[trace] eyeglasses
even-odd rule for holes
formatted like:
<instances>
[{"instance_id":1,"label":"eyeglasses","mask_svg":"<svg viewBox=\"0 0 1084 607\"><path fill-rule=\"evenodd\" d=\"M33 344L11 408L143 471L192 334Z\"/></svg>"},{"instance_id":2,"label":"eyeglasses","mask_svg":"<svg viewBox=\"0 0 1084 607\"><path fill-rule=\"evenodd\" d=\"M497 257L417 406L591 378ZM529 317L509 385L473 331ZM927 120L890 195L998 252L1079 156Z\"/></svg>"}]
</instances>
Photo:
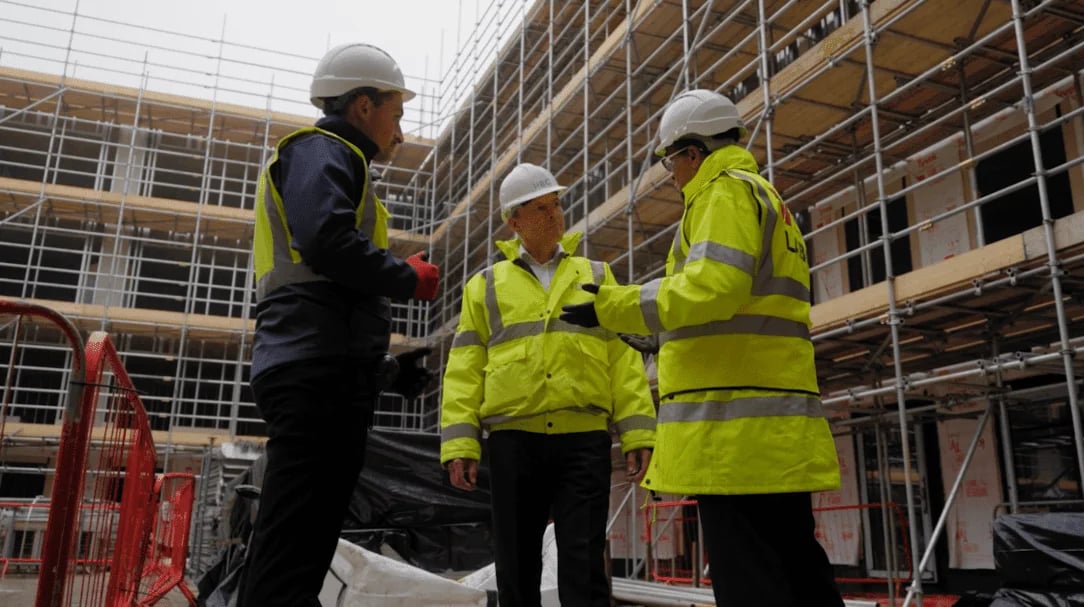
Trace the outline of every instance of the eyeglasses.
<instances>
[{"instance_id":1,"label":"eyeglasses","mask_svg":"<svg viewBox=\"0 0 1084 607\"><path fill-rule=\"evenodd\" d=\"M685 152L690 147L688 146L681 148L674 152L663 157L661 163L665 169L669 172L673 172L673 158Z\"/></svg>"}]
</instances>

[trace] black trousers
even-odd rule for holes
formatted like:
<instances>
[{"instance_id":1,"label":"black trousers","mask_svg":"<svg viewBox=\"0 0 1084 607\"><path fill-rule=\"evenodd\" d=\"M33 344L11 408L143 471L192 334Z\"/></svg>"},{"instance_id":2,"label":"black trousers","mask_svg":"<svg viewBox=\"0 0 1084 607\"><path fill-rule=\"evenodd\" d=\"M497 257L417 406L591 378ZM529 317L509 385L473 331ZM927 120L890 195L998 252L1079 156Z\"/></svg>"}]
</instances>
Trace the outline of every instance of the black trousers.
<instances>
[{"instance_id":1,"label":"black trousers","mask_svg":"<svg viewBox=\"0 0 1084 607\"><path fill-rule=\"evenodd\" d=\"M558 550L558 592L562 607L610 607L610 587L605 565L605 529L608 515L611 471L609 434L603 431L557 435L548 435L518 431L495 431L488 437L488 445L498 598L501 607L540 607L541 551L545 528L552 515Z\"/></svg>"},{"instance_id":2,"label":"black trousers","mask_svg":"<svg viewBox=\"0 0 1084 607\"><path fill-rule=\"evenodd\" d=\"M277 367L260 375L252 384L256 403L267 425L266 467L254 533L243 568L237 607L319 607L318 596L335 551L349 502L363 464L365 446L375 398L370 387L371 382L356 361L321 359Z\"/></svg>"},{"instance_id":3,"label":"black trousers","mask_svg":"<svg viewBox=\"0 0 1084 607\"><path fill-rule=\"evenodd\" d=\"M721 607L754 605L761 607L843 607L844 603L835 583L833 570L825 552L814 536L815 521L809 492L759 495L697 495L700 521L703 528L713 590L717 605Z\"/></svg>"}]
</instances>

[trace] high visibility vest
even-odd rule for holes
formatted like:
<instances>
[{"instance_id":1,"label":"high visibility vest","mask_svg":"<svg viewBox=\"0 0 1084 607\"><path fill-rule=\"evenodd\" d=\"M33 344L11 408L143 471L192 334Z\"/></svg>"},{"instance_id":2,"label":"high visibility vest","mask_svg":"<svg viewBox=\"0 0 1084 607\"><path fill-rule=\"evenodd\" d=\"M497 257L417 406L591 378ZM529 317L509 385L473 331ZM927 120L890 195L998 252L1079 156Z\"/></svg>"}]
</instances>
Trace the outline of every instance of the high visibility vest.
<instances>
[{"instance_id":1,"label":"high visibility vest","mask_svg":"<svg viewBox=\"0 0 1084 607\"><path fill-rule=\"evenodd\" d=\"M639 286L603 288L595 303L602 325L620 332L659 335L661 345L657 360L660 401L656 450L643 485L651 489L677 494L746 494L828 490L839 487L839 472L834 443L821 406L810 334L809 269L805 244L794 220L772 185L759 175L754 158L740 146L727 146L710 154L684 189L685 209L668 257L666 276Z\"/></svg>"},{"instance_id":2,"label":"high visibility vest","mask_svg":"<svg viewBox=\"0 0 1084 607\"><path fill-rule=\"evenodd\" d=\"M297 137L315 133L333 138L341 142L353 151L361 161L365 177L362 195L356 210L355 228L362 232L379 248L388 249L387 221L390 214L377 197L370 185L367 160L359 148L345 139L329 131L315 127L309 127L294 131L280 140L270 161L263 170L257 189L255 215L254 246L254 267L256 282L256 302L260 301L268 294L283 285L330 280L324 276L312 271L310 267L302 262L300 252L292 247L292 235L286 220L284 205L281 195L270 176L270 170L277 160L279 154L286 144Z\"/></svg>"},{"instance_id":3,"label":"high visibility vest","mask_svg":"<svg viewBox=\"0 0 1084 607\"><path fill-rule=\"evenodd\" d=\"M561 257L548 292L519 258L518 242L504 241L497 243L507 258L471 277L464 289L462 311L443 379L441 462L457 458L479 459L481 431L518 430L550 434L606 430L611 422L620 434L623 451L653 446L655 421L654 408L641 357L611 332L601 328L588 329L559 320L562 306L589 300L592 296L580 288L584 283L617 284L607 264L576 256ZM561 241L566 251L574 250L580 235L572 232Z\"/></svg>"}]
</instances>

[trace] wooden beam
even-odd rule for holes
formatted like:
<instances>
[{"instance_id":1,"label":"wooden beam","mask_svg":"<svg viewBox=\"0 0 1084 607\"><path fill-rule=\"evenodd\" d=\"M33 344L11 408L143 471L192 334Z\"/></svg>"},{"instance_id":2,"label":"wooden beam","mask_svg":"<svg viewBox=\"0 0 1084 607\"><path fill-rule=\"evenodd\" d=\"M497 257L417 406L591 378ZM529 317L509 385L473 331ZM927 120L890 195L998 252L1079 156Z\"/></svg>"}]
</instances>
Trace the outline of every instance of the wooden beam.
<instances>
[{"instance_id":1,"label":"wooden beam","mask_svg":"<svg viewBox=\"0 0 1084 607\"><path fill-rule=\"evenodd\" d=\"M972 280L998 277L1003 270L1014 267L1032 265L1046 261L1047 251L1043 229L1041 225L1022 233L928 266L914 270L895 279L897 305L929 299L951 292L970 289ZM811 313L814 334L840 326L849 321L888 313L887 284L880 283L813 306ZM1057 220L1054 225L1056 250L1063 251L1084 245L1084 210Z\"/></svg>"},{"instance_id":2,"label":"wooden beam","mask_svg":"<svg viewBox=\"0 0 1084 607\"><path fill-rule=\"evenodd\" d=\"M156 446L174 445L179 446L214 446L229 442L242 442L260 444L266 443L267 437L242 435L230 437L226 430L185 428L171 431L152 430L153 441ZM20 422L8 422L5 426L5 440L32 439L59 439L63 428L62 424L39 424ZM91 431L91 441L103 441L107 439L105 426L95 426Z\"/></svg>"},{"instance_id":3,"label":"wooden beam","mask_svg":"<svg viewBox=\"0 0 1084 607\"><path fill-rule=\"evenodd\" d=\"M90 219L112 225L119 223L118 215L123 207L125 214L124 223L193 234L198 228L201 233L240 240L251 240L255 217L252 210L120 193L0 177L0 211L16 212L44 197L49 203L50 216L78 221ZM388 229L388 236L394 252L412 252L428 246L429 240L425 235L402 230ZM154 220L139 216L140 213L153 215Z\"/></svg>"},{"instance_id":4,"label":"wooden beam","mask_svg":"<svg viewBox=\"0 0 1084 607\"><path fill-rule=\"evenodd\" d=\"M464 213L489 190L492 181L501 176L511 168L517 157L516 147L509 147L496 161L493 169L478 179L463 199L458 202L448 216L433 233L432 242L439 242ZM623 41L625 34L625 27L617 27L592 54L587 65L579 70L570 80L553 98L549 107L557 112L575 95L582 92L583 79L609 60L615 48ZM525 126L521 140L527 143L544 131L550 113L544 109L529 125ZM631 17L636 23L647 13L656 8L654 4L647 2L638 2Z\"/></svg>"}]
</instances>

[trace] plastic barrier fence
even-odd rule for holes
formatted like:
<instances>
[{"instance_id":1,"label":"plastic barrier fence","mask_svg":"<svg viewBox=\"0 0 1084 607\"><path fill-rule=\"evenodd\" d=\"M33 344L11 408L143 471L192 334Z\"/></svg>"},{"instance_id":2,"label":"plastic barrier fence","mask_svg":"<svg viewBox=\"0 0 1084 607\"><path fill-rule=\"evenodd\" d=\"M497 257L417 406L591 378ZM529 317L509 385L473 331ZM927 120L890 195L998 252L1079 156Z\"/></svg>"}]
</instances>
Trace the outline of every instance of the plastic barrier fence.
<instances>
[{"instance_id":1,"label":"plastic barrier fence","mask_svg":"<svg viewBox=\"0 0 1084 607\"><path fill-rule=\"evenodd\" d=\"M184 576L195 491L195 478L193 474L168 473L159 476L156 486L156 494L158 498L157 514L142 573L142 584L138 606L143 607L154 605L172 589L177 588L193 605L196 599L184 582Z\"/></svg>"},{"instance_id":2,"label":"plastic barrier fence","mask_svg":"<svg viewBox=\"0 0 1084 607\"><path fill-rule=\"evenodd\" d=\"M71 408L65 413L42 559L35 607L86 606L128 607L136 602L157 503L155 491L155 451L145 409L106 332L94 332L85 347L86 381L78 407Z\"/></svg>"},{"instance_id":3,"label":"plastic barrier fence","mask_svg":"<svg viewBox=\"0 0 1084 607\"><path fill-rule=\"evenodd\" d=\"M41 541L44 536L45 524L48 514L49 503L42 501L0 501L0 579L7 575L9 568L32 568L36 570L41 565Z\"/></svg>"},{"instance_id":4,"label":"plastic barrier fence","mask_svg":"<svg viewBox=\"0 0 1084 607\"><path fill-rule=\"evenodd\" d=\"M648 574L653 581L672 584L699 586L711 583L705 572L706 555L702 548L696 500L649 501L644 508L645 524L644 539L648 546Z\"/></svg>"},{"instance_id":5,"label":"plastic barrier fence","mask_svg":"<svg viewBox=\"0 0 1084 607\"><path fill-rule=\"evenodd\" d=\"M49 403L59 408L64 421L78 418L83 398L86 370L83 340L77 328L64 316L49 308L28 302L0 299L0 318L7 322L7 316L13 316L10 343L3 344L9 348L0 409L0 451L0 460L5 460L4 452L8 437L7 426L11 407L19 405L20 393L18 366L27 352L22 343L24 327L32 326L46 330L56 330L65 349L69 368L59 369L49 376L58 382L58 403ZM69 554L75 538L75 525L81 516L79 502L69 502L62 506L63 512L44 503L12 510L11 531L13 538L18 531L22 540L4 558L3 573L11 564L41 566L45 543L44 518L51 517L67 521L60 533L56 533L52 541L54 547L62 544L68 547ZM62 431L71 445L73 433L79 429L79 424L65 424ZM50 579L50 585L56 578L56 569L50 569L41 575ZM16 521L23 518L24 529L15 529ZM40 519L33 525L25 517ZM69 457L75 452L70 448L64 456ZM40 603L54 605L55 601Z\"/></svg>"},{"instance_id":6,"label":"plastic barrier fence","mask_svg":"<svg viewBox=\"0 0 1084 607\"><path fill-rule=\"evenodd\" d=\"M10 536L11 540L10 544L0 544L6 547L7 551L4 555L0 555L0 579L12 568L39 570L43 562L42 551L50 505L48 502L26 502L10 501L0 503L0 538L5 540ZM109 562L98 558L91 558L87 551L95 543L91 541L83 541L75 552L74 563L82 570L107 567ZM85 505L79 508L80 521L87 520L92 517L108 516L115 518L119 515L119 505ZM110 511L103 514L97 511L103 510Z\"/></svg>"}]
</instances>

